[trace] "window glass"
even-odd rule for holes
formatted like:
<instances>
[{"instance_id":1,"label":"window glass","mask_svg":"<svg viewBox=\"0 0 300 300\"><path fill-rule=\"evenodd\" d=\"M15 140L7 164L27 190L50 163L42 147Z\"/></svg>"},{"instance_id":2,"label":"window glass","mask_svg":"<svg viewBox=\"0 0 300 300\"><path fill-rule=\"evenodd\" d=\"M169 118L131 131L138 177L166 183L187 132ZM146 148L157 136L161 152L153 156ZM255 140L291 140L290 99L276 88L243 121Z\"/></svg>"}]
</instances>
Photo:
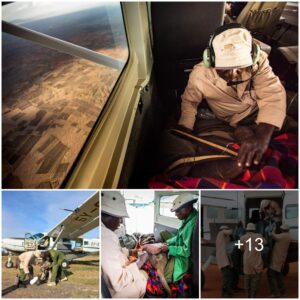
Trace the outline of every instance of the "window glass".
<instances>
[{"instance_id":1,"label":"window glass","mask_svg":"<svg viewBox=\"0 0 300 300\"><path fill-rule=\"evenodd\" d=\"M127 48L127 44L121 10L119 2L84 1L58 2L35 1L37 2L16 2L2 7L2 17L5 21L55 37L84 47L97 52L109 53L113 56L119 56L116 52L115 48Z\"/></svg>"},{"instance_id":2,"label":"window glass","mask_svg":"<svg viewBox=\"0 0 300 300\"><path fill-rule=\"evenodd\" d=\"M218 217L218 208L216 207L207 207L207 218L213 219Z\"/></svg>"},{"instance_id":3,"label":"window glass","mask_svg":"<svg viewBox=\"0 0 300 300\"><path fill-rule=\"evenodd\" d=\"M285 218L288 219L293 219L298 218L298 206L296 205L287 205L286 207L285 214Z\"/></svg>"},{"instance_id":4,"label":"window glass","mask_svg":"<svg viewBox=\"0 0 300 300\"><path fill-rule=\"evenodd\" d=\"M3 150L2 157L2 168L3 188L59 188L83 146L106 102L119 76L121 71L53 50L3 32L2 37L2 140ZM76 10L78 16L82 14L85 22L75 18L77 26L67 22L74 12L65 14L57 2L50 4L61 12L54 19L38 17L34 15L28 15L27 4L19 2L3 6L3 18L11 21L9 16L15 15L7 13L10 6L16 10L18 19L17 23L25 23L29 20L35 20L36 29L47 33L46 29L57 33L57 37L73 42L115 58L126 60L128 56L128 51L121 12L120 4L98 4L97 9ZM117 11L105 19L100 17L102 9L104 15L108 12ZM67 2L64 7L72 7L74 2ZM31 7L33 11L40 8L39 4ZM81 25L83 30L78 30ZM45 16L44 11L40 14ZM98 11L98 15L93 12Z\"/></svg>"},{"instance_id":5,"label":"window glass","mask_svg":"<svg viewBox=\"0 0 300 300\"><path fill-rule=\"evenodd\" d=\"M235 219L239 218L239 210L236 208L225 208L224 211L224 218L227 219Z\"/></svg>"}]
</instances>

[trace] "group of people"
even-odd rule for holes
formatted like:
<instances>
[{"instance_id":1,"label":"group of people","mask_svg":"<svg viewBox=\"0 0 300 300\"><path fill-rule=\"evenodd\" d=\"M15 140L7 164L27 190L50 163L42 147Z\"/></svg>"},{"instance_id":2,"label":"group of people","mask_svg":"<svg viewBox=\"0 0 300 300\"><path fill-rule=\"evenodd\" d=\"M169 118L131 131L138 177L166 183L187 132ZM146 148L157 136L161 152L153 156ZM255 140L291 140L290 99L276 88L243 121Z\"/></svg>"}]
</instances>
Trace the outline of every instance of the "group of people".
<instances>
[{"instance_id":1,"label":"group of people","mask_svg":"<svg viewBox=\"0 0 300 300\"><path fill-rule=\"evenodd\" d=\"M53 249L48 251L42 251L38 250L25 252L18 256L16 266L19 270L19 279L16 285L21 288L26 288L29 279L30 285L35 283L39 284L44 282L48 279L47 285L52 287L56 285L58 281L67 281L68 279L62 265L65 258L65 254L56 250ZM41 273L37 276L34 276L34 271L33 266L38 258L40 261L40 269Z\"/></svg>"},{"instance_id":2,"label":"group of people","mask_svg":"<svg viewBox=\"0 0 300 300\"><path fill-rule=\"evenodd\" d=\"M103 191L101 199L101 213L102 257L101 267L102 269L102 275L112 298L136 298L145 296L162 298L167 296L159 277L149 262L149 253L142 248L128 249L120 245L118 236L115 231L119 228L123 218L129 217L127 211L124 198L119 192L113 191ZM165 276L172 292L172 297L187 297L191 295L191 274L192 262L191 258L192 240L193 231L197 220L198 212L192 205L198 200L194 194L188 193L181 193L173 202L173 206L171 210L182 223L176 235L172 235L168 232L161 232L161 242L159 251L155 250L156 253L166 253L168 256L168 262L165 271ZM136 257L136 260L130 260L131 256Z\"/></svg>"},{"instance_id":3,"label":"group of people","mask_svg":"<svg viewBox=\"0 0 300 300\"><path fill-rule=\"evenodd\" d=\"M234 251L234 254L228 252L227 247L229 243L233 243L242 253L242 260L244 279L244 289L248 298L256 298L264 266L268 267L267 275L272 298L284 297L286 291L283 278L284 278L283 272L291 239L289 232L289 225L281 223L281 210L277 202L265 199L261 201L259 213L261 217L257 218L252 216L251 221L256 223L249 222L245 230L241 225L234 231L226 225L221 226L216 239L216 256L218 267L220 270L222 278L222 297L229 298L237 288L239 268L235 265L239 262L233 256L238 255L238 251Z\"/></svg>"}]
</instances>

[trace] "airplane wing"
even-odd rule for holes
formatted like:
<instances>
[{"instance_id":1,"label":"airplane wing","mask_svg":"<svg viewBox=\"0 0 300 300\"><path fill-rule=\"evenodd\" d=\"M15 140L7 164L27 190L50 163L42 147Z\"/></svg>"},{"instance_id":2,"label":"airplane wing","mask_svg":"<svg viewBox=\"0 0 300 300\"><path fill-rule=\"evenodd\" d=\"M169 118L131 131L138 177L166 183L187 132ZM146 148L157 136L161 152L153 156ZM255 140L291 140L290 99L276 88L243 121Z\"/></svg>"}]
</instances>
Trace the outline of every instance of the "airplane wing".
<instances>
[{"instance_id":1,"label":"airplane wing","mask_svg":"<svg viewBox=\"0 0 300 300\"><path fill-rule=\"evenodd\" d=\"M81 206L77 208L68 216L61 222L51 230L47 234L47 236L57 237L63 228L62 235L61 233L60 238L65 238L74 239L95 228L99 226L99 192L97 192L84 202Z\"/></svg>"}]
</instances>

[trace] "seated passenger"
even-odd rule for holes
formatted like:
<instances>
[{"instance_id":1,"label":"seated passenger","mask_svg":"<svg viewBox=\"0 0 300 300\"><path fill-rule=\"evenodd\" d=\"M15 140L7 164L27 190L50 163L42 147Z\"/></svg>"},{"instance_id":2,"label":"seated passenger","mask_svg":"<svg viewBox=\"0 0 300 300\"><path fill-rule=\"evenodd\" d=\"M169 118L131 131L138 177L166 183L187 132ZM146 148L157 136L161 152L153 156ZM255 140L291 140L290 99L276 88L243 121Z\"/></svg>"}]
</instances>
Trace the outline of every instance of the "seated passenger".
<instances>
[{"instance_id":1,"label":"seated passenger","mask_svg":"<svg viewBox=\"0 0 300 300\"><path fill-rule=\"evenodd\" d=\"M188 193L184 193L175 198L171 211L175 213L176 217L182 221L181 225L177 232L173 237L171 233L165 231L161 232L161 239L166 242L161 245L161 251L168 254L169 260L164 273L166 281L168 282L172 293L172 297L189 297L191 294L191 270L192 262L191 257L192 237L198 214L197 210L192 206L198 200L195 195ZM160 280L152 269L148 262L143 268L147 272L149 276L146 295L152 298L154 295L162 297L167 295L163 295L162 286Z\"/></svg>"},{"instance_id":2,"label":"seated passenger","mask_svg":"<svg viewBox=\"0 0 300 300\"><path fill-rule=\"evenodd\" d=\"M140 256L136 262L131 262L128 257L131 255L137 255L137 249L130 250L121 247L117 236L115 230L119 228L122 217L128 217L124 197L119 192L111 191L103 191L101 195L101 261L102 274L112 298L140 298L144 296L146 290L147 276L145 272L140 269L148 258L147 254Z\"/></svg>"},{"instance_id":3,"label":"seated passenger","mask_svg":"<svg viewBox=\"0 0 300 300\"><path fill-rule=\"evenodd\" d=\"M190 75L188 84L182 96L181 113L179 124L189 130L193 130L196 118L197 107L205 97L210 108L218 119L227 123L232 127L236 128L236 136L241 144L238 155L238 163L239 167L258 165L269 144L274 131L281 129L286 115L286 93L279 79L272 71L267 56L252 39L251 33L236 22L219 27L212 36L203 54L203 62L195 66Z\"/></svg>"}]
</instances>

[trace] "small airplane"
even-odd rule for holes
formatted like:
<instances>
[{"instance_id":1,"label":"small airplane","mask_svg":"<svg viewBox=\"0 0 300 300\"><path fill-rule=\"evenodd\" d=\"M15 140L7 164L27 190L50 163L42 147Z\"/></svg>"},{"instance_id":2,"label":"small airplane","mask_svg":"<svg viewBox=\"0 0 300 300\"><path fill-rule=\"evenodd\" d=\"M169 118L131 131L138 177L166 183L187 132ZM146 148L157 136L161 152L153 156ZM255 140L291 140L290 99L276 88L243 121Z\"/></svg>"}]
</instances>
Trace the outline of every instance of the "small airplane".
<instances>
[{"instance_id":1,"label":"small airplane","mask_svg":"<svg viewBox=\"0 0 300 300\"><path fill-rule=\"evenodd\" d=\"M73 212L47 233L35 233L37 234L26 233L24 238L18 237L4 238L2 241L2 248L8 252L8 258L6 264L5 263L6 268L13 268L12 254L19 254L25 251L42 250L47 250L56 249L66 254L66 259L63 264L64 269L68 266L69 262L76 258L85 256L89 253L95 253L99 252L100 246L99 238L87 239L81 236L91 230L99 226L99 194L97 191L79 207L71 211Z\"/></svg>"}]
</instances>

